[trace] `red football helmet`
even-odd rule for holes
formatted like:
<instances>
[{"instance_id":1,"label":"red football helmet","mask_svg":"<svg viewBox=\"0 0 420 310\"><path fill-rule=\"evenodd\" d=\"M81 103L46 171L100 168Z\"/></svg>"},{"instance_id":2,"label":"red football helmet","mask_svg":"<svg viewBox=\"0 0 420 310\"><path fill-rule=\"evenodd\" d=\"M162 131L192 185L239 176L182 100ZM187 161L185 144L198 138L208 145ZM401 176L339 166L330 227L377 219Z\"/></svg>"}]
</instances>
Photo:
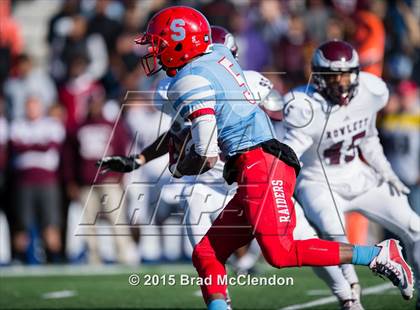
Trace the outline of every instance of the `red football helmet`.
<instances>
[{"instance_id":1,"label":"red football helmet","mask_svg":"<svg viewBox=\"0 0 420 310\"><path fill-rule=\"evenodd\" d=\"M329 41L319 46L314 53L312 60L313 82L318 92L320 93L333 104L343 105L347 105L354 96L358 85L358 75L360 70L359 59L357 52L350 44L343 41L333 40L335 41Z\"/></svg>"},{"instance_id":2,"label":"red football helmet","mask_svg":"<svg viewBox=\"0 0 420 310\"><path fill-rule=\"evenodd\" d=\"M219 43L224 45L228 48L229 48L235 58L237 57L238 51L238 47L236 43L236 41L234 37L228 30L223 27L219 26L211 26L211 34L212 42L215 43Z\"/></svg>"},{"instance_id":3,"label":"red football helmet","mask_svg":"<svg viewBox=\"0 0 420 310\"><path fill-rule=\"evenodd\" d=\"M148 46L148 53L141 58L142 65L147 75L151 75L163 68L169 76L174 76L177 69L183 66L193 58L206 52L211 42L210 31L210 26L206 18L198 11L190 7L182 6L174 6L162 10L155 14L148 23L146 32L134 41L139 44Z\"/></svg>"}]
</instances>

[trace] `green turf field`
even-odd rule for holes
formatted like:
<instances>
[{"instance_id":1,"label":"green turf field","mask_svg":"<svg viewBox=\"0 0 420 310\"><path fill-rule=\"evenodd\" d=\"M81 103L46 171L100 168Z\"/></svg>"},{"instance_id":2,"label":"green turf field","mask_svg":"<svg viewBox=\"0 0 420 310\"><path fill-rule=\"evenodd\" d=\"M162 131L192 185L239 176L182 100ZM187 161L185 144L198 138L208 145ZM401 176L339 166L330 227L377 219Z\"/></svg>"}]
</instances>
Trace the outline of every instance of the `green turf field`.
<instances>
[{"instance_id":1,"label":"green turf field","mask_svg":"<svg viewBox=\"0 0 420 310\"><path fill-rule=\"evenodd\" d=\"M0 309L204 309L202 300L197 286L189 285L180 286L180 274L196 275L190 265L160 265L158 266L143 266L136 269L131 269L114 266L98 269L83 267L56 267L44 269L34 268L22 268L18 269L0 268ZM259 277L268 277L275 273L277 277L293 277L293 286L235 286L230 288L234 309L281 309L288 306L307 303L314 301L315 305L307 305L306 309L338 309L337 302L332 301L327 286L315 276L310 268L276 270L262 266L261 270L265 270ZM401 298L397 289L388 287L388 282L373 276L367 268L359 268L358 272L363 286L368 293L362 299L366 309L414 309L414 300L407 302ZM160 285L145 286L144 283L134 287L128 283L128 276L134 272L139 275L142 282L146 280L145 274L155 275L155 282L159 279ZM176 285L170 286L169 274L174 275ZM321 305L314 306L321 301L327 302ZM290 309L304 309L298 307ZM164 286L163 280L167 282Z\"/></svg>"}]
</instances>

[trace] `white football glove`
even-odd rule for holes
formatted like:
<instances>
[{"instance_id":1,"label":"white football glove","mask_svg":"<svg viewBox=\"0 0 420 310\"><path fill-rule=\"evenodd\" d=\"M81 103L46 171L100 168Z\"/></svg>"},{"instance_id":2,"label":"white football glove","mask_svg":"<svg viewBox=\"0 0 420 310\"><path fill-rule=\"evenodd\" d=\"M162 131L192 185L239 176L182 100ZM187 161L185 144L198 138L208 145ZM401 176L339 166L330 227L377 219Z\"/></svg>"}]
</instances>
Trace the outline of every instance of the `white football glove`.
<instances>
[{"instance_id":1,"label":"white football glove","mask_svg":"<svg viewBox=\"0 0 420 310\"><path fill-rule=\"evenodd\" d=\"M401 193L402 194L408 195L410 193L410 189L402 183L398 177L392 172L387 174L382 175L382 181L388 183L391 195L394 196L396 193L399 197Z\"/></svg>"}]
</instances>

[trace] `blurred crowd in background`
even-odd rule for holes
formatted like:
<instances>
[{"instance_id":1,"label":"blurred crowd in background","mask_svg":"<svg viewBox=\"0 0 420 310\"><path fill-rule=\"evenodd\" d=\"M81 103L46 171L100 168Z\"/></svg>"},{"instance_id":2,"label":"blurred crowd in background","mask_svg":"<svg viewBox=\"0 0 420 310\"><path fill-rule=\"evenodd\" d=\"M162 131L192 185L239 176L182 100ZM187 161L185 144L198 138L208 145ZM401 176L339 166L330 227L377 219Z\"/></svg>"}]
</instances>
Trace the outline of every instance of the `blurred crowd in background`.
<instances>
[{"instance_id":1,"label":"blurred crowd in background","mask_svg":"<svg viewBox=\"0 0 420 310\"><path fill-rule=\"evenodd\" d=\"M413 208L420 214L420 0L363 1L351 0L213 0L201 1L69 0L55 1L33 0L18 1L0 0L0 189L0 264L8 264L13 261L27 263L64 262L93 262L116 261L135 264L142 260L160 260L165 258L164 241L144 241L141 230L127 229L112 241L117 249L109 260L93 248L109 243L88 238L78 245L73 229L80 217L81 211L88 198L94 209L120 199L128 179L116 174L98 175L94 162L105 155L137 153L169 127L169 121L151 106L151 92L164 75L158 74L150 78L146 77L139 63L140 48L134 44L134 39L144 30L149 18L159 10L170 5L188 5L199 9L208 19L211 24L225 27L235 36L239 49L239 62L243 69L263 72L283 94L295 86L310 81L310 62L312 53L319 44L330 39L343 39L352 43L360 54L362 69L382 77L388 84L391 94L389 103L381 113L378 124L385 153L399 177L411 190L410 201ZM152 183L164 173L164 160L148 171L139 173L138 178ZM130 99L128 91L145 91ZM182 250L176 259L187 255L188 250ZM122 186L101 187L105 182ZM101 190L106 192L107 202L103 201ZM98 211L93 211L85 217L95 217ZM107 216L112 223L119 219L114 216ZM132 203L140 200L132 195Z\"/></svg>"}]
</instances>

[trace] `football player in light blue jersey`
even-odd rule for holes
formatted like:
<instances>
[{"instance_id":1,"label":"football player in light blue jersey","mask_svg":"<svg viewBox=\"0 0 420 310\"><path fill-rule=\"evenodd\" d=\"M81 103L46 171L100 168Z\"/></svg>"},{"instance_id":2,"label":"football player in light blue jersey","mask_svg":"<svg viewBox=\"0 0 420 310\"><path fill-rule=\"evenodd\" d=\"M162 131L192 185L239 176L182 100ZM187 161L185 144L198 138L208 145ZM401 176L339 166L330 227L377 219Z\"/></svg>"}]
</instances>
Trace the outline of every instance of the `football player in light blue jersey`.
<instances>
[{"instance_id":1,"label":"football player in light blue jersey","mask_svg":"<svg viewBox=\"0 0 420 310\"><path fill-rule=\"evenodd\" d=\"M275 140L271 124L264 112L257 107L245 81L241 68L226 48L212 49L208 20L200 13L191 7L168 7L153 16L138 43L147 46L148 54L142 57L142 64L148 76L162 69L170 76L174 77L168 89L168 97L177 113L184 119L191 121L192 144L188 152L179 155L179 159L172 172L176 176L201 174L212 168L218 160L219 148L227 160L224 176L228 183L238 182L237 192L193 251L193 263L204 283L201 288L208 310L227 310L226 298L227 278L225 266L226 259L238 248L256 238L268 263L277 268L297 266L329 266L349 263L368 266L375 272L387 277L400 288L404 298L411 298L413 287L407 284L407 279L412 279L412 271L405 261L395 240L386 240L378 246L358 246L319 239L295 240L293 236L296 220L293 203L291 199L300 165L295 153L287 146ZM114 170L129 171L143 164L137 155L131 157L109 158L101 164Z\"/></svg>"},{"instance_id":2,"label":"football player in light blue jersey","mask_svg":"<svg viewBox=\"0 0 420 310\"><path fill-rule=\"evenodd\" d=\"M242 71L230 51L224 45L212 45L212 52L204 55L193 62L188 63L173 79L168 88L168 98L172 102L174 110L178 111L181 117L192 121L198 117L214 111L216 118L218 144L223 154L229 156L235 155L237 151L251 147L274 138L274 130L266 114L256 105L256 101L248 87ZM218 148L205 150L207 155L218 155ZM208 148L207 144L202 145L196 145L196 152L205 151L200 148Z\"/></svg>"}]
</instances>

